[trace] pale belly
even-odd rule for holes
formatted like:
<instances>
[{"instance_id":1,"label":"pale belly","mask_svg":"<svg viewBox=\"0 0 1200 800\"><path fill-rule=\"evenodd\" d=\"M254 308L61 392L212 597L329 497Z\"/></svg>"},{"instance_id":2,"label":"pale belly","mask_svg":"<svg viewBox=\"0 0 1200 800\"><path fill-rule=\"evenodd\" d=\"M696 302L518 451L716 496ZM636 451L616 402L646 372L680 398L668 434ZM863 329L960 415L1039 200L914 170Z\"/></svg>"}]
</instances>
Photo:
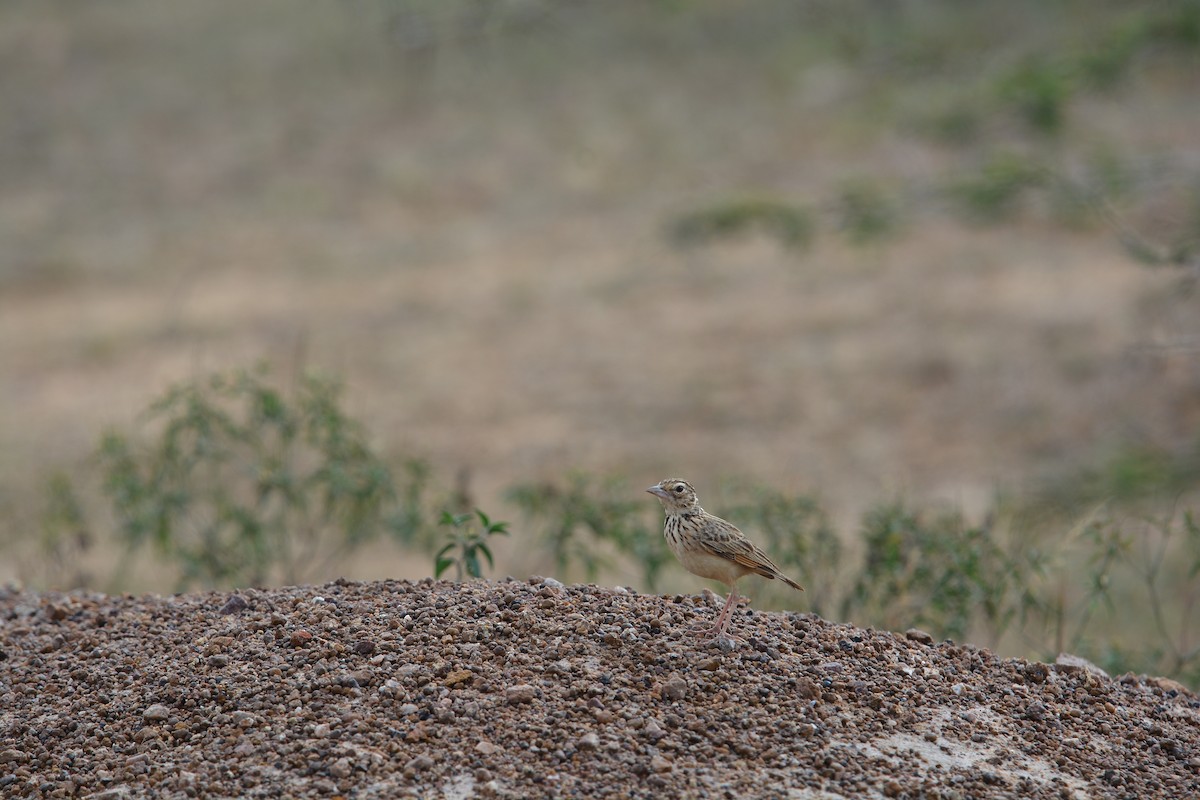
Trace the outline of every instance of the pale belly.
<instances>
[{"instance_id":1,"label":"pale belly","mask_svg":"<svg viewBox=\"0 0 1200 800\"><path fill-rule=\"evenodd\" d=\"M674 552L682 565L690 572L696 575L721 582L731 586L737 580L751 571L730 560L703 551L691 550L680 548Z\"/></svg>"}]
</instances>

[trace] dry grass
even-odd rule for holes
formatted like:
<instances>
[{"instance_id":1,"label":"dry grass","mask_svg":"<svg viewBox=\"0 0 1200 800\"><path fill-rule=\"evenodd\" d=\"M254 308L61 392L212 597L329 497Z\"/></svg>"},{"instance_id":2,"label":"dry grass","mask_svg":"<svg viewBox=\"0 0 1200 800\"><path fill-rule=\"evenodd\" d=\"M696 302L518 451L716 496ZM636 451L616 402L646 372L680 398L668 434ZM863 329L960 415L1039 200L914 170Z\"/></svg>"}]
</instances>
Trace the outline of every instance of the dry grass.
<instances>
[{"instance_id":1,"label":"dry grass","mask_svg":"<svg viewBox=\"0 0 1200 800\"><path fill-rule=\"evenodd\" d=\"M266 358L286 371L312 364L346 377L349 406L392 452L423 454L448 473L468 467L481 506L496 509L504 486L577 467L656 480L678 472L703 487L735 474L821 495L841 520L895 491L983 508L997 485L1021 484L1131 441L1168 445L1193 436L1200 423L1195 297L1178 292L1178 275L1132 265L1105 228L1069 230L1030 218L986 230L921 216L896 240L863 249L826 234L801 254L755 239L680 251L662 233L674 213L747 190L821 205L852 177L916 185L956 168L963 154L912 135L909 114L946 90L976 80L969 53L994 32L993 60L1013 59L1029 29L1050 43L1077 25L1070 16L1037 20L1023 3L991 28L975 13L932 4L902 46L946 61L927 81L869 60L886 21L855 5L846 18L819 3L802 14L771 3L733 13L714 3L675 12L632 4L496 4L497 16L477 27L459 4L357 2L338 6L223 2L186 7L133 0L117 4L12 3L0 10L0 242L0 502L9 538L24 538L37 520L36 493L48 470L80 460L106 425L124 425L170 382ZM1195 161L1200 95L1151 63L1102 100L1079 102L1062 145L1063 159L1097 148ZM422 21L432 38L409 40ZM376 559L359 574L381 577Z\"/></svg>"}]
</instances>

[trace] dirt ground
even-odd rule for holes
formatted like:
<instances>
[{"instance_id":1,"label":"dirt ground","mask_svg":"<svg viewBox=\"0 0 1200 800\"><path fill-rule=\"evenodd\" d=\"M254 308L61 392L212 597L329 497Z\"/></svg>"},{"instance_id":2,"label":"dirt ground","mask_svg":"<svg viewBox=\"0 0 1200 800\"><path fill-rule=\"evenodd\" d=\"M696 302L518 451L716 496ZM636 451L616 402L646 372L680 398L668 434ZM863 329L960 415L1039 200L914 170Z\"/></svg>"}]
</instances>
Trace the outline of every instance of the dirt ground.
<instances>
[{"instance_id":1,"label":"dirt ground","mask_svg":"<svg viewBox=\"0 0 1200 800\"><path fill-rule=\"evenodd\" d=\"M741 642L704 643L688 631L717 613L708 596L647 596L626 589L570 586L538 577L517 583L384 582L165 597L2 593L0 602L0 788L6 797L140 798L145 797L489 797L1056 798L1189 798L1200 793L1200 699L1173 681L1129 675L1112 678L1066 656L1053 665L1002 658L968 645L934 641L918 630L899 634L832 624L808 614L739 611L732 625Z\"/></svg>"}]
</instances>

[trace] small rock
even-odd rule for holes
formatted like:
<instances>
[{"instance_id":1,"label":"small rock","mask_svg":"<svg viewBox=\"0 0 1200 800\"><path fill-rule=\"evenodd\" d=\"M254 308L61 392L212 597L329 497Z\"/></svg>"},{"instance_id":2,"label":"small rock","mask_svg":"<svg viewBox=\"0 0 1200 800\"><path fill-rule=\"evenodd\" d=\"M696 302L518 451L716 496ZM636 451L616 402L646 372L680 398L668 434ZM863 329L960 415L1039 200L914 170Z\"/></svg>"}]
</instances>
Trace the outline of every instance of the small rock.
<instances>
[{"instance_id":1,"label":"small rock","mask_svg":"<svg viewBox=\"0 0 1200 800\"><path fill-rule=\"evenodd\" d=\"M534 686L527 684L519 684L506 688L505 693L505 699L507 703L513 705L517 704L530 703L535 699L536 694L536 690Z\"/></svg>"},{"instance_id":2,"label":"small rock","mask_svg":"<svg viewBox=\"0 0 1200 800\"><path fill-rule=\"evenodd\" d=\"M475 750L482 755L487 756L493 755L501 749L494 744L485 740L481 740L475 747Z\"/></svg>"},{"instance_id":3,"label":"small rock","mask_svg":"<svg viewBox=\"0 0 1200 800\"><path fill-rule=\"evenodd\" d=\"M220 609L218 613L222 615L238 614L248 608L248 602L240 595L235 593L230 596Z\"/></svg>"},{"instance_id":4,"label":"small rock","mask_svg":"<svg viewBox=\"0 0 1200 800\"><path fill-rule=\"evenodd\" d=\"M913 641L924 644L934 644L934 639L932 635L918 628L911 628L905 631L906 638Z\"/></svg>"},{"instance_id":5,"label":"small rock","mask_svg":"<svg viewBox=\"0 0 1200 800\"><path fill-rule=\"evenodd\" d=\"M671 761L660 755L656 755L651 759L650 768L654 773L664 773L672 771L673 765Z\"/></svg>"},{"instance_id":6,"label":"small rock","mask_svg":"<svg viewBox=\"0 0 1200 800\"><path fill-rule=\"evenodd\" d=\"M28 761L28 756L24 753L15 749L9 749L0 752L0 763L22 763Z\"/></svg>"},{"instance_id":7,"label":"small rock","mask_svg":"<svg viewBox=\"0 0 1200 800\"><path fill-rule=\"evenodd\" d=\"M1057 656L1054 666L1056 671L1068 673L1088 672L1098 677L1109 679L1109 675L1106 671L1084 658L1064 652Z\"/></svg>"},{"instance_id":8,"label":"small rock","mask_svg":"<svg viewBox=\"0 0 1200 800\"><path fill-rule=\"evenodd\" d=\"M374 653L376 649L376 645L375 642L368 640L360 640L354 644L352 648L353 652L361 656L368 656Z\"/></svg>"},{"instance_id":9,"label":"small rock","mask_svg":"<svg viewBox=\"0 0 1200 800\"><path fill-rule=\"evenodd\" d=\"M666 699L673 701L679 701L685 699L688 693L688 684L680 676L673 676L664 683L662 690L662 696Z\"/></svg>"},{"instance_id":10,"label":"small rock","mask_svg":"<svg viewBox=\"0 0 1200 800\"><path fill-rule=\"evenodd\" d=\"M330 736L332 732L332 728L330 724L326 723L319 723L314 728L313 735L318 738L326 738Z\"/></svg>"},{"instance_id":11,"label":"small rock","mask_svg":"<svg viewBox=\"0 0 1200 800\"><path fill-rule=\"evenodd\" d=\"M813 700L819 698L821 694L821 690L817 683L809 678L804 677L797 680L796 692L802 699Z\"/></svg>"},{"instance_id":12,"label":"small rock","mask_svg":"<svg viewBox=\"0 0 1200 800\"><path fill-rule=\"evenodd\" d=\"M821 663L820 667L823 671L837 673L844 671L844 666L842 662L834 661Z\"/></svg>"},{"instance_id":13,"label":"small rock","mask_svg":"<svg viewBox=\"0 0 1200 800\"><path fill-rule=\"evenodd\" d=\"M710 657L697 663L697 668L704 671L716 671L720 666L722 660L718 657Z\"/></svg>"},{"instance_id":14,"label":"small rock","mask_svg":"<svg viewBox=\"0 0 1200 800\"><path fill-rule=\"evenodd\" d=\"M1174 692L1178 695L1183 696L1194 696L1195 694L1192 690L1175 680L1164 677L1145 677L1141 680L1145 685L1160 689L1165 692Z\"/></svg>"},{"instance_id":15,"label":"small rock","mask_svg":"<svg viewBox=\"0 0 1200 800\"><path fill-rule=\"evenodd\" d=\"M352 771L352 765L348 757L343 757L338 759L330 766L329 771L332 776L339 778L348 778Z\"/></svg>"},{"instance_id":16,"label":"small rock","mask_svg":"<svg viewBox=\"0 0 1200 800\"><path fill-rule=\"evenodd\" d=\"M656 720L652 718L646 724L643 729L644 734L650 741L655 743L666 736L667 734L660 726Z\"/></svg>"},{"instance_id":17,"label":"small rock","mask_svg":"<svg viewBox=\"0 0 1200 800\"><path fill-rule=\"evenodd\" d=\"M239 710L232 713L232 720L235 726L243 729L253 727L257 724L257 720L254 715L244 711Z\"/></svg>"},{"instance_id":18,"label":"small rock","mask_svg":"<svg viewBox=\"0 0 1200 800\"><path fill-rule=\"evenodd\" d=\"M407 716L418 713L420 709L417 705L410 703L405 703L399 707L399 714L402 716Z\"/></svg>"},{"instance_id":19,"label":"small rock","mask_svg":"<svg viewBox=\"0 0 1200 800\"><path fill-rule=\"evenodd\" d=\"M548 587L556 589L560 589L564 588L564 584L556 579L551 577L547 577L542 580L542 585Z\"/></svg>"},{"instance_id":20,"label":"small rock","mask_svg":"<svg viewBox=\"0 0 1200 800\"><path fill-rule=\"evenodd\" d=\"M305 630L297 630L292 633L290 637L290 642L293 647L301 647L306 646L311 641L313 637L311 633Z\"/></svg>"},{"instance_id":21,"label":"small rock","mask_svg":"<svg viewBox=\"0 0 1200 800\"><path fill-rule=\"evenodd\" d=\"M405 771L414 773L424 771L430 768L434 765L433 759L426 755L419 755L407 762L405 766Z\"/></svg>"},{"instance_id":22,"label":"small rock","mask_svg":"<svg viewBox=\"0 0 1200 800\"><path fill-rule=\"evenodd\" d=\"M162 721L168 719L170 715L170 711L165 705L159 704L154 704L143 710L143 718L148 721Z\"/></svg>"},{"instance_id":23,"label":"small rock","mask_svg":"<svg viewBox=\"0 0 1200 800\"><path fill-rule=\"evenodd\" d=\"M461 684L468 684L473 680L474 676L470 670L458 670L450 672L443 680L442 683L444 686L452 688Z\"/></svg>"},{"instance_id":24,"label":"small rock","mask_svg":"<svg viewBox=\"0 0 1200 800\"><path fill-rule=\"evenodd\" d=\"M579 739L577 743L577 748L583 750L593 750L599 747L599 738L597 734L593 732L586 734Z\"/></svg>"},{"instance_id":25,"label":"small rock","mask_svg":"<svg viewBox=\"0 0 1200 800\"><path fill-rule=\"evenodd\" d=\"M961 696L966 690L966 685L962 683L956 683L951 686L951 691L957 696Z\"/></svg>"}]
</instances>

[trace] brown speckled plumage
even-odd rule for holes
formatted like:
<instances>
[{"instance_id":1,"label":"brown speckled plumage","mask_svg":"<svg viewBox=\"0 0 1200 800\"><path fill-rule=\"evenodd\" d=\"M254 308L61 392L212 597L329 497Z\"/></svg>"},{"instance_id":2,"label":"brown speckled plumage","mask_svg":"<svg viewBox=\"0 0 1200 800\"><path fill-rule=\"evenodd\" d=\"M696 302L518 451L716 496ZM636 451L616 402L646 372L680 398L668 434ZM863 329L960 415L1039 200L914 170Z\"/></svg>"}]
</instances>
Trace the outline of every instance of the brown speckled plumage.
<instances>
[{"instance_id":1,"label":"brown speckled plumage","mask_svg":"<svg viewBox=\"0 0 1200 800\"><path fill-rule=\"evenodd\" d=\"M725 520L705 512L699 504L695 490L687 481L676 478L668 478L646 490L659 498L666 512L664 535L670 548L686 569L698 576L720 581L730 588L729 596L711 633L719 637L727 627L735 600L737 580L748 574L756 574L769 579L778 579L803 592L802 586L781 572L770 558L737 528Z\"/></svg>"}]
</instances>

